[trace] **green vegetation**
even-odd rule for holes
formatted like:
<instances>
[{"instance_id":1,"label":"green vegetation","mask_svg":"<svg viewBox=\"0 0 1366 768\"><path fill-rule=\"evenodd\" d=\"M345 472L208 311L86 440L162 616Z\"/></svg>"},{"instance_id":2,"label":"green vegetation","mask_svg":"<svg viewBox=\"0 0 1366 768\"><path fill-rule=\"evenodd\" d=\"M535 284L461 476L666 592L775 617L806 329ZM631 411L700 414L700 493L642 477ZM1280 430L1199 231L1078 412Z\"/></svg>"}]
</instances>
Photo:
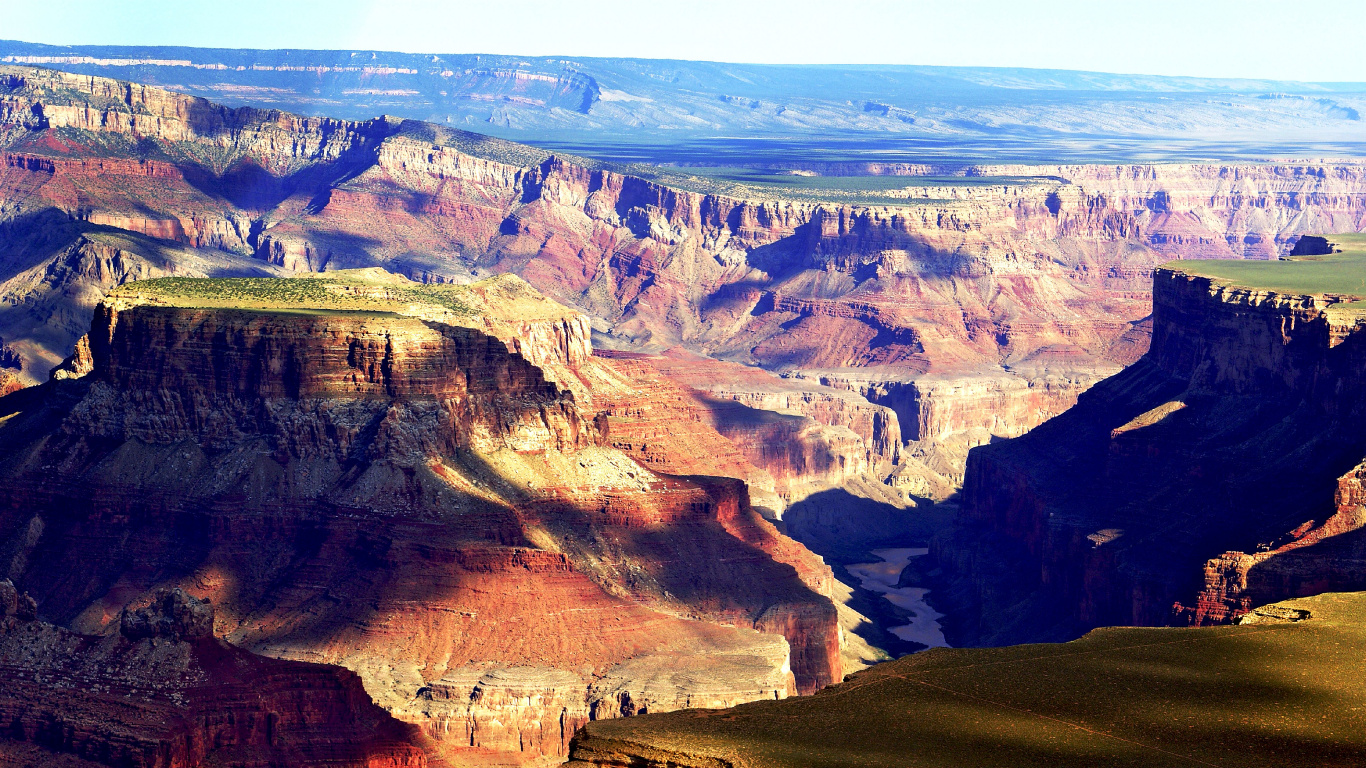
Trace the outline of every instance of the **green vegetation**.
<instances>
[{"instance_id":1,"label":"green vegetation","mask_svg":"<svg viewBox=\"0 0 1366 768\"><path fill-rule=\"evenodd\" d=\"M738 198L835 203L878 206L905 206L942 203L948 200L927 195L935 188L952 187L975 187L1056 183L1056 179L1022 177L871 175L829 176L793 173L789 171L731 166L690 166L680 167L631 164L603 166L616 171L636 176L678 189L708 194L720 194Z\"/></svg>"},{"instance_id":2,"label":"green vegetation","mask_svg":"<svg viewBox=\"0 0 1366 768\"><path fill-rule=\"evenodd\" d=\"M1328 255L1295 257L1289 260L1272 261L1222 260L1175 261L1163 266L1190 274L1208 277L1226 283L1260 290L1309 295L1332 294L1366 299L1366 233L1351 233L1326 236L1337 252Z\"/></svg>"},{"instance_id":3,"label":"green vegetation","mask_svg":"<svg viewBox=\"0 0 1366 768\"><path fill-rule=\"evenodd\" d=\"M425 285L376 269L342 271L292 278L189 278L171 277L128 283L111 291L109 297L172 306L202 308L231 308L263 310L397 312L411 305L425 305L463 315L475 313L470 303L470 287L454 285Z\"/></svg>"},{"instance_id":4,"label":"green vegetation","mask_svg":"<svg viewBox=\"0 0 1366 768\"><path fill-rule=\"evenodd\" d=\"M1310 620L1203 628L1107 628L1070 643L983 649L937 649L873 667L811 697L756 703L721 711L687 711L589 723L578 737L577 759L607 754L649 756L661 761L673 752L675 766L735 764L751 768L859 766L973 768L1164 766L1366 766L1366 593L1324 595L1280 604L1313 612Z\"/></svg>"}]
</instances>

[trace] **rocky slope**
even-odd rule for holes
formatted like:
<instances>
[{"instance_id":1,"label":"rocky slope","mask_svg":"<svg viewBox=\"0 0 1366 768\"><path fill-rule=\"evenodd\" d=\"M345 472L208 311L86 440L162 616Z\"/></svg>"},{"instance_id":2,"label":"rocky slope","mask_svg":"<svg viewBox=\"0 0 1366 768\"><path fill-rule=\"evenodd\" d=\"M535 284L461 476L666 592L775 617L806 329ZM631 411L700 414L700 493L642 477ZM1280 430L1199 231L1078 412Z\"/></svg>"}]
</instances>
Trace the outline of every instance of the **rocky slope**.
<instances>
[{"instance_id":1,"label":"rocky slope","mask_svg":"<svg viewBox=\"0 0 1366 768\"><path fill-rule=\"evenodd\" d=\"M429 759L426 739L412 726L401 723L372 703L355 674L335 667L257 657L212 636L213 607L178 590L156 592L124 611L113 633L100 637L80 635L34 618L35 605L28 595L19 595L9 581L0 581L0 666L5 672L0 691L0 757L14 757L15 764L132 766L178 768L229 763L240 765L340 766L351 768L418 768L443 762Z\"/></svg>"},{"instance_id":2,"label":"rocky slope","mask_svg":"<svg viewBox=\"0 0 1366 768\"><path fill-rule=\"evenodd\" d=\"M538 763L563 759L573 730L590 719L809 693L841 678L841 636L828 566L754 513L741 480L667 473L711 471L710 447L728 443L700 420L688 433L666 436L664 468L613 444L622 404L642 399L629 372L591 354L588 321L508 275L464 286L423 286L377 270L293 279L139 281L116 290L99 305L90 334L50 382L6 397L0 429L0 540L8 574L35 597L40 617L86 635L113 633L122 604L154 589L175 587L215 603L214 634L262 656L341 665L356 672L377 705L420 728L456 761Z\"/></svg>"},{"instance_id":3,"label":"rocky slope","mask_svg":"<svg viewBox=\"0 0 1366 768\"><path fill-rule=\"evenodd\" d=\"M975 449L970 453L959 530L939 544L937 555L959 573L955 597L971 609L959 615L961 637L981 642L1066 638L1094 626L1117 624L1215 623L1236 619L1252 608L1274 600L1366 585L1361 559L1363 424L1362 393L1366 340L1359 312L1339 296L1286 294L1205 277L1174 267L1156 272L1153 344L1147 356L1084 394L1076 407L1018 439Z\"/></svg>"},{"instance_id":4,"label":"rocky slope","mask_svg":"<svg viewBox=\"0 0 1366 768\"><path fill-rule=\"evenodd\" d=\"M514 272L553 298L587 312L603 347L656 353L675 346L848 392L895 415L903 446L876 446L882 470L869 460L868 484L893 483L903 496L940 497L961 481L965 451L994 437L1012 437L1070 406L1077 393L1136 358L1147 347L1152 267L1174 256L1267 257L1301 232L1356 229L1366 225L1366 172L1360 164L1000 166L959 169L968 178L1000 178L1001 183L913 184L872 205L733 188L678 174L645 178L588 161L410 120L346 121L224 106L140 85L10 66L0 94L0 214L8 228L0 333L20 350L30 380L71 349L79 319L101 292L122 281L160 274L235 274L379 266L424 281L465 281L490 272ZM847 468L869 449L832 434ZM859 434L862 403L840 427Z\"/></svg>"}]
</instances>

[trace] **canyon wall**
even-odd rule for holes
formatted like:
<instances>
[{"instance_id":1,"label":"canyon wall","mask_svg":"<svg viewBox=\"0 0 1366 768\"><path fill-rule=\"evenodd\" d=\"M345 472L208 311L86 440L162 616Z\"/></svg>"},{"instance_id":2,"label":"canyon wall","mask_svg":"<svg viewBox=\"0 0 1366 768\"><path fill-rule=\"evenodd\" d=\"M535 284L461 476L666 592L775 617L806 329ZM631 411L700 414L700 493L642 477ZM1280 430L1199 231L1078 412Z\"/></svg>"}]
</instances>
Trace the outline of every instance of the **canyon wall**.
<instances>
[{"instance_id":1,"label":"canyon wall","mask_svg":"<svg viewBox=\"0 0 1366 768\"><path fill-rule=\"evenodd\" d=\"M1366 228L1366 167L1356 163L979 166L960 168L965 183L926 180L869 203L781 195L654 169L655 177L409 119L334 120L220 105L150 87L26 67L6 67L0 96L0 217L7 228L6 281L0 284L0 331L26 361L20 376L33 381L71 350L87 310L115 283L158 275L276 274L377 266L426 282L464 282L489 273L513 272L547 294L586 313L602 348L657 354L676 347L849 393L834 412L808 402L786 411L816 419L825 431L773 418L765 433L740 425L730 435L751 463L770 473L776 498L797 498L858 479L899 504L946 497L961 483L968 448L1019 434L1070 407L1080 392L1140 356L1149 343L1152 270L1172 257L1271 258L1301 233ZM724 398L764 410L797 402L764 394L783 385L765 383ZM870 434L866 413L897 419ZM765 444L794 446L782 456L762 456Z\"/></svg>"},{"instance_id":2,"label":"canyon wall","mask_svg":"<svg viewBox=\"0 0 1366 768\"><path fill-rule=\"evenodd\" d=\"M399 303L399 312L185 306L157 293L155 282L128 284L100 303L88 337L50 382L6 397L0 470L4 477L0 563L36 599L41 618L91 636L116 632L122 605L155 589L172 586L215 603L214 635L262 656L339 665L355 672L379 707L420 727L442 753L462 762L544 762L563 758L574 730L589 719L810 693L841 678L841 638L828 566L755 513L742 480L666 473L711 471L709 446L731 445L701 419L688 434L656 437L671 464L661 468L613 446L621 404L642 399L630 376L592 354L584 318L543 299L516 277L502 276L460 289L459 313ZM363 272L326 283L353 300L393 296L407 281ZM270 296L334 296L302 280L264 281ZM220 281L221 295L239 295L233 281Z\"/></svg>"},{"instance_id":3,"label":"canyon wall","mask_svg":"<svg viewBox=\"0 0 1366 768\"><path fill-rule=\"evenodd\" d=\"M1332 589L1359 589L1366 581L1360 562L1362 426L1366 339L1359 313L1336 297L1287 295L1240 287L1173 269L1156 272L1152 348L1143 359L1085 393L1074 408L1018 439L974 449L969 456L959 530L937 543L936 554L963 574L952 586L955 598L972 607L959 629L965 638L987 642L1070 637L1091 627L1116 624L1158 625L1233 621L1257 605Z\"/></svg>"}]
</instances>

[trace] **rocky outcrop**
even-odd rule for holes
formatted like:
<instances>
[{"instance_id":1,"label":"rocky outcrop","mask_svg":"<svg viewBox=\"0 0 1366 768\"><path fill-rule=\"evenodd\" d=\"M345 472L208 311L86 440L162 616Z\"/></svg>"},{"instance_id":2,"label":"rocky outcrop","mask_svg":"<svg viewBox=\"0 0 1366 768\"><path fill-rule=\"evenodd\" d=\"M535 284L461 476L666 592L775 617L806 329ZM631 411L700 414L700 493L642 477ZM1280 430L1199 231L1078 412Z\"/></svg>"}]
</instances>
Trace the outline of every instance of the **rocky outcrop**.
<instances>
[{"instance_id":1,"label":"rocky outcrop","mask_svg":"<svg viewBox=\"0 0 1366 768\"><path fill-rule=\"evenodd\" d=\"M401 278L364 272L328 278L214 284L203 306L153 282L124 286L100 304L87 341L51 382L6 399L0 466L4 478L0 561L38 601L43 617L82 633L103 634L122 626L137 637L198 637L205 629L198 600L212 600L214 635L263 656L341 665L355 672L376 704L419 727L458 760L533 761L565 756L573 731L586 719L686 706L716 706L814 691L841 678L840 635L829 566L758 517L741 480L674 474L707 471L710 446L730 445L702 420L688 433L650 437L672 464L650 464L647 452L619 449L618 416L642 396L629 374L590 354L586 321L508 276L428 296Z\"/></svg>"},{"instance_id":2,"label":"rocky outcrop","mask_svg":"<svg viewBox=\"0 0 1366 768\"><path fill-rule=\"evenodd\" d=\"M190 768L229 761L250 765L343 766L361 768L420 768L429 764L429 743L414 727L400 723L369 700L357 675L341 668L256 657L209 635L214 616L209 605L178 590L159 592L149 605L126 610L121 632L103 637L83 636L26 616L0 621L0 665L6 681L0 687L0 754L42 754L44 762L61 765L64 758L85 765ZM0 582L0 604L9 581Z\"/></svg>"},{"instance_id":3,"label":"rocky outcrop","mask_svg":"<svg viewBox=\"0 0 1366 768\"><path fill-rule=\"evenodd\" d=\"M1235 620L1257 604L1334 589L1359 589L1366 581L1359 562L1361 431L1366 415L1360 404L1366 369L1366 341L1358 315L1334 296L1296 296L1245 288L1165 268L1155 275L1153 346L1143 359L1084 394L1076 407L1016 440L974 449L969 457L959 531L938 544L937 555L968 576L954 585L961 600L980 611L963 626L964 636L982 641L1068 637L1090 627L1111 624L1205 623Z\"/></svg>"}]
</instances>

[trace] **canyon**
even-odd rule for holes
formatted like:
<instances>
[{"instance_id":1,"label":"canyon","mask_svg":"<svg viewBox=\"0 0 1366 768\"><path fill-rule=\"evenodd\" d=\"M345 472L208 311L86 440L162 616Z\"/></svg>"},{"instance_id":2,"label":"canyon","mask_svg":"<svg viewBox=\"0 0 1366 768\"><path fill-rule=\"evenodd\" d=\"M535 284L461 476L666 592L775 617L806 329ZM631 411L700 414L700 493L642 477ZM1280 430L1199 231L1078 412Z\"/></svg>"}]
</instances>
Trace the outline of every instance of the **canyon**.
<instances>
[{"instance_id":1,"label":"canyon","mask_svg":"<svg viewBox=\"0 0 1366 768\"><path fill-rule=\"evenodd\" d=\"M127 280L164 275L265 275L378 266L423 282L463 282L507 271L590 318L598 348L656 355L678 348L732 365L712 368L756 391L707 396L816 420L832 458L804 457L801 472L778 466L766 507L786 506L863 471L865 494L902 507L946 497L961 483L967 449L1021 433L1070 407L1079 393L1143 354L1150 331L1152 271L1170 258L1267 258L1282 253L1300 233L1357 230L1366 215L1366 167L1356 163L974 166L958 169L965 184L908 177L907 188L871 204L796 198L726 187L680 172L645 174L427 123L393 118L348 121L218 105L151 87L27 67L7 67L0 104L5 160L0 176L0 215L7 230L0 332L23 362L16 375L32 383L68 354L102 292ZM779 375L786 381L755 379L754 366ZM814 395L759 397L775 389Z\"/></svg>"},{"instance_id":2,"label":"canyon","mask_svg":"<svg viewBox=\"0 0 1366 768\"><path fill-rule=\"evenodd\" d=\"M961 765L1040 766L1213 764L1231 759L1280 765L1359 764L1366 745L1343 737L1359 719L1340 708L1359 695L1350 658L1359 653L1366 580L1363 556L1362 380L1366 314L1360 291L1366 234L1301 238L1285 262L1184 262L1155 270L1152 346L1143 357L1081 395L1074 407L1019 437L971 449L958 519L931 542L940 570L933 588L951 591L948 636L955 641L1006 647L930 650L864 670L810 698L585 725L571 745L571 766L714 768L718 766ZM891 598L920 599L919 588L902 589L913 569L888 564L923 550L884 549L883 562L849 567Z\"/></svg>"},{"instance_id":3,"label":"canyon","mask_svg":"<svg viewBox=\"0 0 1366 768\"><path fill-rule=\"evenodd\" d=\"M158 590L180 590L215 607L201 632L268 659L335 665L352 671L377 706L418 728L435 756L465 764L550 764L565 759L569 738L584 721L678 708L716 706L814 692L843 676L841 630L829 566L781 533L751 508L742 480L666 473L633 437L631 404L642 400L629 371L591 353L588 321L507 274L461 286L423 286L381 270L337 272L312 277L136 280L114 290L97 307L90 332L48 382L5 397L0 418L0 538L8 574L34 601L42 619L85 636L128 635L126 604ZM694 413L692 430L661 439L673 473L713 469L711 448L730 444ZM738 471L755 472L732 448Z\"/></svg>"},{"instance_id":4,"label":"canyon","mask_svg":"<svg viewBox=\"0 0 1366 768\"><path fill-rule=\"evenodd\" d=\"M907 182L877 194L777 193L671 169L621 166L394 116L353 121L223 105L150 86L23 65L0 68L0 572L32 596L43 635L86 649L119 637L127 606L163 589L213 603L212 635L258 664L306 663L341 681L366 718L354 681L426 761L534 765L564 761L579 726L610 718L810 695L887 656L845 582L869 554L928 543L939 572L927 577L950 644L1070 639L1099 624L1230 623L1279 598L1361 586L1351 568L1362 501L1355 351L1362 332L1341 315L1342 296L1303 297L1230 288L1167 261L1277 259L1305 233L1366 230L1366 165L1357 161L884 167ZM950 531L930 521L957 500L963 511Z\"/></svg>"}]
</instances>

